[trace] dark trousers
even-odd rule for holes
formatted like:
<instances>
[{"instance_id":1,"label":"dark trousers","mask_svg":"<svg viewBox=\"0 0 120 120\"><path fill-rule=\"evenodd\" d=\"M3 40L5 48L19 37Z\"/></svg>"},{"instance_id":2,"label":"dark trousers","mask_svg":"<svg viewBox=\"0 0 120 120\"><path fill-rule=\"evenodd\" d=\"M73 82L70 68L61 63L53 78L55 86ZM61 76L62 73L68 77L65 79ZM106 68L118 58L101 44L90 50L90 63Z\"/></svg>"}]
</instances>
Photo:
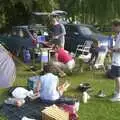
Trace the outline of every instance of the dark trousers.
<instances>
[{"instance_id":1,"label":"dark trousers","mask_svg":"<svg viewBox=\"0 0 120 120\"><path fill-rule=\"evenodd\" d=\"M91 57L89 61L87 62L91 63L91 61L93 65L94 65L98 57L98 52L97 51L93 51L91 54ZM93 62L93 60L94 60L94 61Z\"/></svg>"},{"instance_id":2,"label":"dark trousers","mask_svg":"<svg viewBox=\"0 0 120 120\"><path fill-rule=\"evenodd\" d=\"M41 102L47 104L63 104L74 105L77 100L72 98L66 97L62 97L54 101L48 100L42 100L40 99Z\"/></svg>"}]
</instances>

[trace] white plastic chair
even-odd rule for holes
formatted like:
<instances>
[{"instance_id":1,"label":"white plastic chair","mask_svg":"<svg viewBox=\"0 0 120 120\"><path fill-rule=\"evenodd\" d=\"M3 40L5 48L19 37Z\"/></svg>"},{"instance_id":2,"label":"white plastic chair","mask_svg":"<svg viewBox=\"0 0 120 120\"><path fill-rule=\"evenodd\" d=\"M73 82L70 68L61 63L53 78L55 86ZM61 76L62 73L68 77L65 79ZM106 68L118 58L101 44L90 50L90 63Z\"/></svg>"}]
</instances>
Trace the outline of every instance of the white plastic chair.
<instances>
[{"instance_id":1,"label":"white plastic chair","mask_svg":"<svg viewBox=\"0 0 120 120\"><path fill-rule=\"evenodd\" d=\"M92 41L86 41L85 43L81 45L77 45L76 51L74 55L76 63L75 71L79 71L78 70L82 72L83 72L83 67L84 65L83 64L87 62L88 62L88 61L91 57L91 53L89 51L91 47Z\"/></svg>"},{"instance_id":2,"label":"white plastic chair","mask_svg":"<svg viewBox=\"0 0 120 120\"><path fill-rule=\"evenodd\" d=\"M92 42L93 41L87 41L82 45L78 45L76 49L75 55L76 57L79 52L80 54L78 57L78 58L84 60L82 61L87 62L91 57L91 53L89 52Z\"/></svg>"}]
</instances>

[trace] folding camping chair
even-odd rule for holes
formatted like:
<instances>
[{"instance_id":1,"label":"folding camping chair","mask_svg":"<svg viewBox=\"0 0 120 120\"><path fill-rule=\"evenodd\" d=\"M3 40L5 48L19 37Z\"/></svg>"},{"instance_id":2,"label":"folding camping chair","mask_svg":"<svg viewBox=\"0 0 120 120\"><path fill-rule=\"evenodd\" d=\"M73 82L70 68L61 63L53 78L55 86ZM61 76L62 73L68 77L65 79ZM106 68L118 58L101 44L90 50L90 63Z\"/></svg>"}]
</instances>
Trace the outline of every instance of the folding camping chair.
<instances>
[{"instance_id":1,"label":"folding camping chair","mask_svg":"<svg viewBox=\"0 0 120 120\"><path fill-rule=\"evenodd\" d=\"M76 57L77 55L79 59L83 59L84 62L85 60L85 62L90 59L91 55L91 53L89 52L92 42L93 41L84 41L86 42L82 45L78 45L76 49L75 55ZM78 55L79 55L80 56L78 56Z\"/></svg>"},{"instance_id":2,"label":"folding camping chair","mask_svg":"<svg viewBox=\"0 0 120 120\"><path fill-rule=\"evenodd\" d=\"M107 54L107 49L106 51L102 52L104 51L98 53L98 57L94 65L93 64L93 68L98 69L103 68L104 72L106 71L104 62Z\"/></svg>"},{"instance_id":3,"label":"folding camping chair","mask_svg":"<svg viewBox=\"0 0 120 120\"><path fill-rule=\"evenodd\" d=\"M89 51L91 47L91 43L92 45L93 41L88 40L90 41L85 41L85 43L81 45L78 45L76 49L75 55L75 59L76 57L79 61L79 65L82 73L83 69L83 63L84 63L88 62L91 57L91 53Z\"/></svg>"},{"instance_id":4,"label":"folding camping chair","mask_svg":"<svg viewBox=\"0 0 120 120\"><path fill-rule=\"evenodd\" d=\"M85 43L80 45L79 43L77 46L75 54L78 54L76 53L81 52L83 54L87 52L89 52L89 50L91 46L91 44L94 42L90 41L86 40L88 41L83 42Z\"/></svg>"}]
</instances>

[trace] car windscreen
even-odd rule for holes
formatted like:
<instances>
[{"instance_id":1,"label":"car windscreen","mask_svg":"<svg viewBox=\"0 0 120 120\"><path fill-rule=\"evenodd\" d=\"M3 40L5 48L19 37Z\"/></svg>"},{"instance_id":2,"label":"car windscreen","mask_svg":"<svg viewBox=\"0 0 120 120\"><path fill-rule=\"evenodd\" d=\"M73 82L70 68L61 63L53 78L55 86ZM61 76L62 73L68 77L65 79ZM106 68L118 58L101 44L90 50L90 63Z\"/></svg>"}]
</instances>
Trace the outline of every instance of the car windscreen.
<instances>
[{"instance_id":1,"label":"car windscreen","mask_svg":"<svg viewBox=\"0 0 120 120\"><path fill-rule=\"evenodd\" d=\"M86 26L80 26L80 29L81 33L88 36L96 33L99 33L95 28L91 26L92 27L88 26L90 27Z\"/></svg>"}]
</instances>

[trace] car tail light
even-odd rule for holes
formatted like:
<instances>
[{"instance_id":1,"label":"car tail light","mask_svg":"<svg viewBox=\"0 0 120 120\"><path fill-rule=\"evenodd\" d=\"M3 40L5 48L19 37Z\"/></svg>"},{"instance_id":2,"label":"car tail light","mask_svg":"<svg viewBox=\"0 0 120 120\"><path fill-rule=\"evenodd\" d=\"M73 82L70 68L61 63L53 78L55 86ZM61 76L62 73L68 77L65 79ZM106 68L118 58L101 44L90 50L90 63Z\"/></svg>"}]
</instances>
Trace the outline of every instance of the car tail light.
<instances>
[{"instance_id":1,"label":"car tail light","mask_svg":"<svg viewBox=\"0 0 120 120\"><path fill-rule=\"evenodd\" d=\"M33 46L34 44L35 46L37 42L34 38L32 41Z\"/></svg>"}]
</instances>

